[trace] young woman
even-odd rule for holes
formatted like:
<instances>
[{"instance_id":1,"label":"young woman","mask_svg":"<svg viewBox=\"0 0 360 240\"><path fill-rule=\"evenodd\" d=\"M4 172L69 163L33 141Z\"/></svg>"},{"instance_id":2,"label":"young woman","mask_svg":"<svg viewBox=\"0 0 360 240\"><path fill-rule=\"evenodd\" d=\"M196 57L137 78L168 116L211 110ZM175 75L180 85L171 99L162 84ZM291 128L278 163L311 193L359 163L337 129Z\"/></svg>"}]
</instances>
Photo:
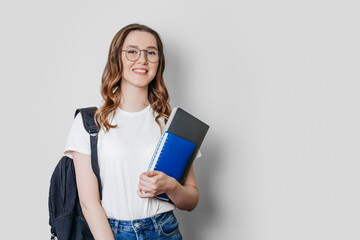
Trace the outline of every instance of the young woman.
<instances>
[{"instance_id":1,"label":"young woman","mask_svg":"<svg viewBox=\"0 0 360 240\"><path fill-rule=\"evenodd\" d=\"M119 31L112 40L106 65L102 77L101 93L104 100L103 104L95 114L95 119L99 127L98 142L98 157L102 187L102 198L100 202L97 180L91 167L90 137L83 127L82 119L79 113L73 122L65 149L65 154L74 160L79 197L82 210L95 240L132 239L182 239L173 210L177 208L190 211L196 207L199 197L192 166L184 185L179 184L175 179L159 171L146 172L149 163L171 111L168 92L163 79L165 64L163 45L158 33L144 25L130 24ZM162 193L166 193L173 203L160 200L153 197ZM201 156L200 151L196 157Z\"/></svg>"}]
</instances>

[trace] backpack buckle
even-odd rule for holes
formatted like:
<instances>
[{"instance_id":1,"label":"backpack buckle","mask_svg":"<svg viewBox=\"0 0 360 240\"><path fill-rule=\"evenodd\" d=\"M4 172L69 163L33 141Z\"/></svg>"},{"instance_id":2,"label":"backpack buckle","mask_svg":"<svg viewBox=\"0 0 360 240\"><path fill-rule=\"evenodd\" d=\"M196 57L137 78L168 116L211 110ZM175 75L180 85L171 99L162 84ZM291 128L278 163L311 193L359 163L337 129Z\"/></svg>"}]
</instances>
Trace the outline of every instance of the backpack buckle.
<instances>
[{"instance_id":1,"label":"backpack buckle","mask_svg":"<svg viewBox=\"0 0 360 240\"><path fill-rule=\"evenodd\" d=\"M98 130L96 126L94 127L89 127L89 132L90 136L96 137L98 133Z\"/></svg>"}]
</instances>

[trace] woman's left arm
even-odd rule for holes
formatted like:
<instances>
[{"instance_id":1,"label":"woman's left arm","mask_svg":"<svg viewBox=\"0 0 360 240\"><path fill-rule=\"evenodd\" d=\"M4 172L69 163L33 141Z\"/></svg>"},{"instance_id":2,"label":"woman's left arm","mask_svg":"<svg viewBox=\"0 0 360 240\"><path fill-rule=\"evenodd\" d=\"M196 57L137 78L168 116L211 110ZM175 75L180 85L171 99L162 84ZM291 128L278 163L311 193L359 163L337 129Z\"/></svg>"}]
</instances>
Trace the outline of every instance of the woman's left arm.
<instances>
[{"instance_id":1,"label":"woman's left arm","mask_svg":"<svg viewBox=\"0 0 360 240\"><path fill-rule=\"evenodd\" d=\"M178 208L182 210L192 211L197 206L199 199L199 194L195 179L193 165L189 171L186 179L183 186L175 179L169 176L162 172L158 171L154 171L142 173L140 176L138 195L143 198L153 197L162 193L166 193L167 195L175 205ZM143 194L141 191L147 192Z\"/></svg>"}]
</instances>

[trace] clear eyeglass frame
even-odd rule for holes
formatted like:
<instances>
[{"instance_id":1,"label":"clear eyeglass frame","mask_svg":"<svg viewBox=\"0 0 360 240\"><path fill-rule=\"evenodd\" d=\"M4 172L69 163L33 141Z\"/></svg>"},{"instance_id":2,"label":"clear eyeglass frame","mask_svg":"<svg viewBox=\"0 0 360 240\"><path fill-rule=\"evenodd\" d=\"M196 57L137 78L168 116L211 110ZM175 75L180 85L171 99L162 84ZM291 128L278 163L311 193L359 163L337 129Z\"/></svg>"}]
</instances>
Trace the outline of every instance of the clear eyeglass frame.
<instances>
[{"instance_id":1,"label":"clear eyeglass frame","mask_svg":"<svg viewBox=\"0 0 360 240\"><path fill-rule=\"evenodd\" d=\"M121 50L125 52L126 59L132 62L136 62L140 57L141 56L141 52L144 51L146 52L145 56L147 61L152 62L150 63L155 63L159 61L161 57L160 55L160 51L154 49L148 50L140 50L139 48L133 47L129 47L129 48ZM154 60L149 60L148 54L152 51L156 51L158 56L156 61ZM127 55L131 53L127 52L132 49L137 50L138 50L137 58L135 59L134 57L134 59Z\"/></svg>"}]
</instances>

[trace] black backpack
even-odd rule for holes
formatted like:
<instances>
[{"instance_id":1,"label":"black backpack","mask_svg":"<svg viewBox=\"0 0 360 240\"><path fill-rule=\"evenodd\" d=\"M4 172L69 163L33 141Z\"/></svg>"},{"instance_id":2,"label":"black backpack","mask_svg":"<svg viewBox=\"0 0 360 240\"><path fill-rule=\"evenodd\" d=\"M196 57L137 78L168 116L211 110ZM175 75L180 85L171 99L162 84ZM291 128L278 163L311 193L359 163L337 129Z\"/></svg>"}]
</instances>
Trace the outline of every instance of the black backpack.
<instances>
[{"instance_id":1,"label":"black backpack","mask_svg":"<svg viewBox=\"0 0 360 240\"><path fill-rule=\"evenodd\" d=\"M63 156L57 165L52 175L50 183L48 203L49 211L49 224L51 227L51 239L68 240L92 240L94 239L82 212L78 196L73 160L67 156ZM92 168L97 178L99 187L100 199L102 198L97 151L97 139L98 129L94 120L94 114L97 109L96 107L91 107L87 108L81 108L76 110L74 119L78 113L81 112L84 127L90 135L91 159Z\"/></svg>"}]
</instances>

